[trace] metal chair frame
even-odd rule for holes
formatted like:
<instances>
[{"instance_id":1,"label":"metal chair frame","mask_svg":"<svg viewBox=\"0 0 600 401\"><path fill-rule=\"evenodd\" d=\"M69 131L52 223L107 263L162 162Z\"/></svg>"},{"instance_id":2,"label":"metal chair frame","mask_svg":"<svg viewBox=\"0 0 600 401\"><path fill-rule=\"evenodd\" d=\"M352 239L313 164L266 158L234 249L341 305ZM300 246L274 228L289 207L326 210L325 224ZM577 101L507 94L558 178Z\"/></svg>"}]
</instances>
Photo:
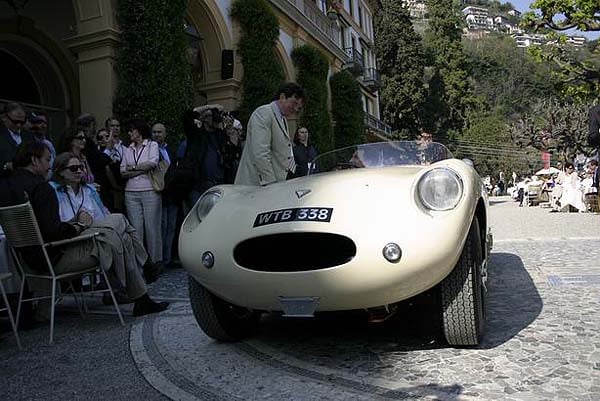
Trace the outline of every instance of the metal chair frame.
<instances>
[{"instance_id":1,"label":"metal chair frame","mask_svg":"<svg viewBox=\"0 0 600 401\"><path fill-rule=\"evenodd\" d=\"M22 349L21 343L18 334L17 326L11 310L5 290L4 286L2 282L3 281L10 278L12 275L12 273L0 273L0 289L4 303L6 307L1 309L0 308L0 312L6 310L12 327L13 333L16 339L17 345L20 350Z\"/></svg>"},{"instance_id":2,"label":"metal chair frame","mask_svg":"<svg viewBox=\"0 0 600 401\"><path fill-rule=\"evenodd\" d=\"M52 344L54 335L55 305L66 295L74 295L81 315L84 316L77 296L82 296L85 311L88 310L82 295L109 292L121 323L125 324L122 315L107 274L99 265L77 271L57 275L47 252L48 247L61 247L87 240L91 240L95 242L99 232L82 235L69 239L45 243L43 239L34 213L30 202L18 205L5 207L0 207L0 223L4 230L11 252L21 274L21 285L16 320L19 321L22 302L30 302L45 299L51 299L50 332L50 339L48 343ZM47 272L43 273L43 269L35 270L23 263L18 250L22 248L36 246L40 248L44 256ZM102 274L107 285L107 289L95 289L92 284L90 291L76 291L72 284L72 280L91 273L97 273L98 271ZM23 299L25 284L27 279L37 279L48 280L52 282L51 296L41 296ZM57 295L57 282L68 281L70 293Z\"/></svg>"}]
</instances>

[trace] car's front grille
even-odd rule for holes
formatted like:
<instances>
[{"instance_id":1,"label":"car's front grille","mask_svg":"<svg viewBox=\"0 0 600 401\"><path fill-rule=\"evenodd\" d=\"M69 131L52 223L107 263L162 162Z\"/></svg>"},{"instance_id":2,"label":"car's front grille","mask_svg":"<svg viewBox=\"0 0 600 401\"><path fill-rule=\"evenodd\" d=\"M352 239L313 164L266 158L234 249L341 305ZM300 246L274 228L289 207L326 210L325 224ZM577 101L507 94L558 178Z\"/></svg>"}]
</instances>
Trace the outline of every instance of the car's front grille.
<instances>
[{"instance_id":1,"label":"car's front grille","mask_svg":"<svg viewBox=\"0 0 600 401\"><path fill-rule=\"evenodd\" d=\"M327 233L309 233L291 233L267 235L246 240L237 245L234 251L234 258L237 264L245 268L258 271L275 272L290 272L318 270L337 266L349 262L356 254L356 247L353 241L345 236Z\"/></svg>"}]
</instances>

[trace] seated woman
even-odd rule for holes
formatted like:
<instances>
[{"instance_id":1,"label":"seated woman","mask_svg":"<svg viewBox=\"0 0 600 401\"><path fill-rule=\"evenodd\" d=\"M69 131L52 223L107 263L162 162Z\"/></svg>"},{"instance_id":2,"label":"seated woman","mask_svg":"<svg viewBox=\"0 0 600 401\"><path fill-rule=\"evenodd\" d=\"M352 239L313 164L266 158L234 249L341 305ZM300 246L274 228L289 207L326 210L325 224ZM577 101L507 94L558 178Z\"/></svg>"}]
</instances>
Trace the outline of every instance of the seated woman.
<instances>
[{"instance_id":1,"label":"seated woman","mask_svg":"<svg viewBox=\"0 0 600 401\"><path fill-rule=\"evenodd\" d=\"M24 142L17 151L14 161L15 171L5 184L9 190L4 195L11 198L2 200L4 204L19 204L25 201L25 194L30 201L38 222L41 233L45 241L53 241L75 237L93 226L89 232L101 232L96 241L81 241L61 247L60 252L49 249L56 273L64 273L76 269L97 264L120 282L127 290L128 296L135 302L133 312L134 316L140 316L165 310L169 304L165 302L155 303L148 295L141 267L145 265L148 255L133 235L134 231L122 215L108 215L91 185L81 185L83 171L80 159L72 154L62 154L57 157L53 170L58 183L53 187L45 179L49 169L49 151L42 142ZM27 265L34 269L45 265L35 252L24 255Z\"/></svg>"},{"instance_id":2,"label":"seated woman","mask_svg":"<svg viewBox=\"0 0 600 401\"><path fill-rule=\"evenodd\" d=\"M560 201L561 209L563 211L570 211L571 206L581 212L586 211L586 206L583 200L584 198L580 186L580 179L572 163L565 163L566 173L566 177L562 185L563 191Z\"/></svg>"}]
</instances>

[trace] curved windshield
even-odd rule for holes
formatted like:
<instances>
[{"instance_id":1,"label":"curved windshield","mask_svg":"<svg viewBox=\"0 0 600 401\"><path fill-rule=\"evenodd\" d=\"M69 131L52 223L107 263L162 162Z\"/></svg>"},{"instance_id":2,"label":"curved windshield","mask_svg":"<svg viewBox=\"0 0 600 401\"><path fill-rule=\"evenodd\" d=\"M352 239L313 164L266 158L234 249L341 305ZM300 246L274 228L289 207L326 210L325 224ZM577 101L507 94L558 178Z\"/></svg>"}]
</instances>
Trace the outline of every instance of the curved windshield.
<instances>
[{"instance_id":1,"label":"curved windshield","mask_svg":"<svg viewBox=\"0 0 600 401\"><path fill-rule=\"evenodd\" d=\"M311 174L354 168L376 168L390 166L398 166L402 165L411 166L427 165L442 160L453 158L452 154L444 145L434 142L410 141L387 141L389 142L371 143L351 146L324 153L315 158L311 166Z\"/></svg>"}]
</instances>

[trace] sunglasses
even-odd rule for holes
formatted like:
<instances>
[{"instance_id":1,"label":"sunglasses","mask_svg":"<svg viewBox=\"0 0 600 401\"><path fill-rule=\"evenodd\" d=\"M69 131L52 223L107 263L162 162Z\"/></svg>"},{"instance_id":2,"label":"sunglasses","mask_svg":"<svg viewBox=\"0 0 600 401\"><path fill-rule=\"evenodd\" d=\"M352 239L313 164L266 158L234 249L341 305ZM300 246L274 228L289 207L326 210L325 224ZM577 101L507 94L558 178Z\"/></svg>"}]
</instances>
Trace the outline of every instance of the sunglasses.
<instances>
[{"instance_id":1,"label":"sunglasses","mask_svg":"<svg viewBox=\"0 0 600 401\"><path fill-rule=\"evenodd\" d=\"M14 124L16 125L18 124L22 125L26 123L26 120L13 119L10 115L6 114L7 118Z\"/></svg>"},{"instance_id":2,"label":"sunglasses","mask_svg":"<svg viewBox=\"0 0 600 401\"><path fill-rule=\"evenodd\" d=\"M83 165L71 165L73 166L68 166L63 169L64 170L68 170L74 173L80 171L84 172L84 168Z\"/></svg>"},{"instance_id":3,"label":"sunglasses","mask_svg":"<svg viewBox=\"0 0 600 401\"><path fill-rule=\"evenodd\" d=\"M83 135L77 135L79 136L75 136L74 139L84 140L87 138Z\"/></svg>"},{"instance_id":4,"label":"sunglasses","mask_svg":"<svg viewBox=\"0 0 600 401\"><path fill-rule=\"evenodd\" d=\"M107 135L99 135L98 134L97 139L107 139L110 137Z\"/></svg>"}]
</instances>

